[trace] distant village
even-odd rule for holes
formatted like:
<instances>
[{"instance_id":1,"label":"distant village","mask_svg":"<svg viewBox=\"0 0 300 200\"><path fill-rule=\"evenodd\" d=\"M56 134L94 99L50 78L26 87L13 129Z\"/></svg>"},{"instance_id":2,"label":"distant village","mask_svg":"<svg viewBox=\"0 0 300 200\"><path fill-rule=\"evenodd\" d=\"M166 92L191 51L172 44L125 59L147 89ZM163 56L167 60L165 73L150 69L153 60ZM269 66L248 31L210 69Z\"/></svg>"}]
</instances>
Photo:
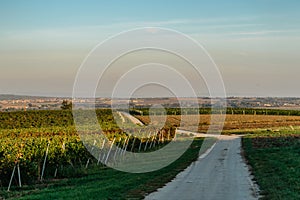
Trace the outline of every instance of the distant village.
<instances>
[{"instance_id":1,"label":"distant village","mask_svg":"<svg viewBox=\"0 0 300 200\"><path fill-rule=\"evenodd\" d=\"M194 107L198 105L200 107L223 106L231 107L235 108L239 107L244 108L256 108L293 109L300 110L300 98L284 98L268 97L264 98L260 97L228 97L225 99L216 98L200 97L198 99L192 98L148 98L118 99L111 100L110 98L83 99L76 99L72 101L72 98L50 97L37 97L29 96L7 95L0 95L0 112L11 111L17 111L21 110L25 111L34 110L57 110L62 109L62 103L65 101L76 103L76 108L89 108L90 105L95 105L96 108L111 108L111 105L128 105L133 108L142 108L151 106L155 104L159 104L165 107Z\"/></svg>"}]
</instances>

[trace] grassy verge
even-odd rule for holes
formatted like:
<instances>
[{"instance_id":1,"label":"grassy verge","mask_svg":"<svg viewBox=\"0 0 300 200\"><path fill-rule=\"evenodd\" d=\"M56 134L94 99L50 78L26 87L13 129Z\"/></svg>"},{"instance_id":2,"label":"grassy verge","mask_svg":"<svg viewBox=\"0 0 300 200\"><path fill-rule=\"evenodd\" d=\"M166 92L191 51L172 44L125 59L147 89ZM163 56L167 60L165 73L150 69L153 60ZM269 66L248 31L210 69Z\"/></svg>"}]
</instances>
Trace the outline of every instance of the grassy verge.
<instances>
[{"instance_id":1,"label":"grassy verge","mask_svg":"<svg viewBox=\"0 0 300 200\"><path fill-rule=\"evenodd\" d=\"M261 190L262 199L280 200L285 199L291 200L296 199L300 199L300 131L283 130L275 133L274 132L266 131L256 132L243 138L243 146L246 158L252 168L252 171Z\"/></svg>"},{"instance_id":2,"label":"grassy verge","mask_svg":"<svg viewBox=\"0 0 300 200\"><path fill-rule=\"evenodd\" d=\"M292 130L293 131L300 131L300 126L278 126L280 127L262 128L248 128L242 129L224 130L222 131L222 135L233 135L231 134L240 135L248 135L252 134L256 136L262 136L268 134L268 135L272 135L273 134L275 137L275 135L279 133L286 134L290 134ZM273 132L274 133L276 134L274 135Z\"/></svg>"},{"instance_id":3,"label":"grassy verge","mask_svg":"<svg viewBox=\"0 0 300 200\"><path fill-rule=\"evenodd\" d=\"M147 194L156 190L156 189L161 187L171 180L181 171L187 167L198 158L198 154L202 143L202 139L195 139L188 150L176 161L170 165L158 171L140 174L134 174L126 173L107 168L98 169L100 168L89 169L88 175L82 177L48 182L44 185L28 186L19 191L14 190L13 192L8 193L3 190L0 192L0 196L13 199L19 198L20 199L142 199Z\"/></svg>"}]
</instances>

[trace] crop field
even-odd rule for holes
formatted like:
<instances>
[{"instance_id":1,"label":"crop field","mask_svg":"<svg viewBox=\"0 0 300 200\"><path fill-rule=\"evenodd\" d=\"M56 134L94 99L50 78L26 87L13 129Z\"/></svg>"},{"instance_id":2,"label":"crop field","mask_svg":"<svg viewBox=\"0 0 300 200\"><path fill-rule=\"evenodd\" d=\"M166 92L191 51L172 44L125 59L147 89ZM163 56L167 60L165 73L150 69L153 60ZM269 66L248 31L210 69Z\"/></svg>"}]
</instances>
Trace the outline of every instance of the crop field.
<instances>
[{"instance_id":1,"label":"crop field","mask_svg":"<svg viewBox=\"0 0 300 200\"><path fill-rule=\"evenodd\" d=\"M1 113L0 118L1 125L0 132L0 183L1 191L0 196L5 198L23 196L24 191L26 193L41 187L45 187L50 183L60 181L67 179L73 179L74 183L76 178L84 177L90 174L100 174L109 169L102 163L118 164L118 159L125 156L126 151L139 152L146 152L155 150L160 148L170 141L174 136L175 129L167 126L153 132L151 138L147 138L149 133L140 132L142 138L135 138L122 131L117 125L112 114L111 110L98 110L97 115L99 123L102 128L103 132L107 137L107 141L102 138L93 139L91 144L84 144L98 146L98 152L92 152L98 155L97 159L91 155L83 144L75 128L71 111L43 111L21 112ZM195 149L199 149L201 145L196 143L191 150L194 154L188 155L181 161L179 166L188 166L197 156ZM166 174L166 181L168 181L184 168L180 167L173 170L164 171ZM133 176L132 184L147 183L150 177L144 180L140 180L139 176ZM110 148L114 144L122 150L118 151ZM114 177L115 170L109 170L108 174ZM48 197L44 195L43 199ZM113 184L110 188L114 188Z\"/></svg>"},{"instance_id":2,"label":"crop field","mask_svg":"<svg viewBox=\"0 0 300 200\"><path fill-rule=\"evenodd\" d=\"M144 195L154 191L173 179L178 173L187 167L198 158L199 151L202 141L201 139L196 139L189 148L180 158L170 165L157 171L146 173L139 173L135 174L122 172L101 165L99 166L91 164L87 169L84 169L75 175L72 167L69 171L61 171L64 173L68 172L69 176L66 174L64 178L53 178L53 174L43 181L42 183L25 185L20 188L17 186L13 187L9 193L6 189L0 190L0 196L6 199L88 199L142 199ZM17 179L14 184L17 185ZM79 170L78 167L75 169Z\"/></svg>"},{"instance_id":3,"label":"crop field","mask_svg":"<svg viewBox=\"0 0 300 200\"><path fill-rule=\"evenodd\" d=\"M193 161L197 159L202 140L195 140L187 152L174 163L167 167L156 172L137 175L118 172L107 167L103 163L109 162L115 164L119 164L115 157L125 155L126 151L138 152L142 151L146 152L156 150L167 144L175 135L175 128L180 126L180 116L174 108L167 111L175 115L168 115L165 126L158 130L154 130L154 135L148 138L149 133L140 133L143 137L139 139L128 135L126 131L122 131L117 125L111 110L104 109L96 111L98 121L108 140L92 140L90 145L98 146L100 150L95 154L99 155L98 159L91 155L84 146L75 128L71 111L33 111L0 113L0 198L22 198L26 199L71 198L70 193L74 194L73 198L79 197L79 193L84 194L85 186L91 189L90 197L94 198L101 193L103 199L114 198L119 199L125 196L140 198L145 194L160 187L173 178ZM246 133L252 130L258 130L244 140L246 156L253 168L260 185L264 188L264 178L260 180L260 170L265 168L254 167L263 154L257 152L275 148L274 152L279 152L278 148L290 148L294 146L293 151L287 151L283 153L296 153L299 143L295 142L299 140L298 132L278 136L282 131L276 128L283 127L291 130L300 126L300 116L284 116L276 110L277 115L266 115L266 111L258 110L253 111L249 110L236 110L227 112L235 114L227 114L224 126L224 132L233 133ZM198 132L206 132L211 122L211 114L201 114L199 120L191 112L181 126L199 126ZM135 115L146 124L150 123L149 116ZM119 147L122 151L106 151L113 144ZM102 191L100 186L104 185L110 183ZM271 129L263 133L258 129ZM81 192L72 193L73 188ZM222 115L214 114L217 119ZM269 190L263 190L267 196ZM297 170L295 165L291 170ZM159 114L156 119L161 120ZM120 178L124 183L118 182Z\"/></svg>"},{"instance_id":4,"label":"crop field","mask_svg":"<svg viewBox=\"0 0 300 200\"><path fill-rule=\"evenodd\" d=\"M300 116L296 116L266 115L242 115L238 114L234 115L230 114L227 114L224 123L223 131L227 131L232 132L233 130L237 131L241 130L241 131L249 129L257 129L261 128L263 129L281 127L296 126L300 126ZM195 126L198 122L199 127L198 131L203 132L207 131L211 122L211 115L201 114L198 120L197 115L188 115L188 120L185 120L183 126ZM180 126L181 120L181 115L168 115L166 121L169 126L173 126L177 127ZM150 123L150 119L149 116L135 116L145 123ZM223 121L216 121L216 123L220 123ZM218 120L218 115L216 117Z\"/></svg>"}]
</instances>

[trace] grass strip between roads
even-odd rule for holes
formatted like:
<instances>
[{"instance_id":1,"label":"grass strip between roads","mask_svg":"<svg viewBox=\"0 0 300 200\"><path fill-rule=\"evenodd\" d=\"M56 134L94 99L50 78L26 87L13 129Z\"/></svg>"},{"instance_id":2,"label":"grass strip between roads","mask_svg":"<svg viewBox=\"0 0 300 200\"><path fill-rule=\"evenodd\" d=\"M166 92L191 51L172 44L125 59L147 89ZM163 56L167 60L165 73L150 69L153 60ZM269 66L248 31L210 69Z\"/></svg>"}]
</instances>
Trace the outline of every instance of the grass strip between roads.
<instances>
[{"instance_id":1,"label":"grass strip between roads","mask_svg":"<svg viewBox=\"0 0 300 200\"><path fill-rule=\"evenodd\" d=\"M186 152L177 160L168 166L160 170L153 172L138 174L126 173L107 168L98 169L100 168L89 169L88 174L82 177L55 181L51 181L43 185L29 186L25 186L19 191L13 190L15 191L9 193L2 191L0 196L5 195L4 197L14 199L18 198L21 199L142 199L146 194L150 193L163 186L174 178L181 171L187 168L193 161L197 160L199 152L203 139L196 138Z\"/></svg>"}]
</instances>

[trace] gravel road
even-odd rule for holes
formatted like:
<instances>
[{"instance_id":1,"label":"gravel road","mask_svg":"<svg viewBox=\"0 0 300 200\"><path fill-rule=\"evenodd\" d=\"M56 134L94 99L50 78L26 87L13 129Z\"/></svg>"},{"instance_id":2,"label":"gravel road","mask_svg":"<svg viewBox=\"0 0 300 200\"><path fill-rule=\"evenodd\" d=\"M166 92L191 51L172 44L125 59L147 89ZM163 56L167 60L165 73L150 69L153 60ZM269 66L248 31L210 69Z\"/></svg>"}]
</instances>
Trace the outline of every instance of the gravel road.
<instances>
[{"instance_id":1,"label":"gravel road","mask_svg":"<svg viewBox=\"0 0 300 200\"><path fill-rule=\"evenodd\" d=\"M198 160L181 173L171 182L156 192L150 194L144 199L149 200L217 200L251 200L258 199L258 190L256 185L251 180L248 168L241 155L241 138L237 136L220 136L216 144L206 156L200 156Z\"/></svg>"}]
</instances>

